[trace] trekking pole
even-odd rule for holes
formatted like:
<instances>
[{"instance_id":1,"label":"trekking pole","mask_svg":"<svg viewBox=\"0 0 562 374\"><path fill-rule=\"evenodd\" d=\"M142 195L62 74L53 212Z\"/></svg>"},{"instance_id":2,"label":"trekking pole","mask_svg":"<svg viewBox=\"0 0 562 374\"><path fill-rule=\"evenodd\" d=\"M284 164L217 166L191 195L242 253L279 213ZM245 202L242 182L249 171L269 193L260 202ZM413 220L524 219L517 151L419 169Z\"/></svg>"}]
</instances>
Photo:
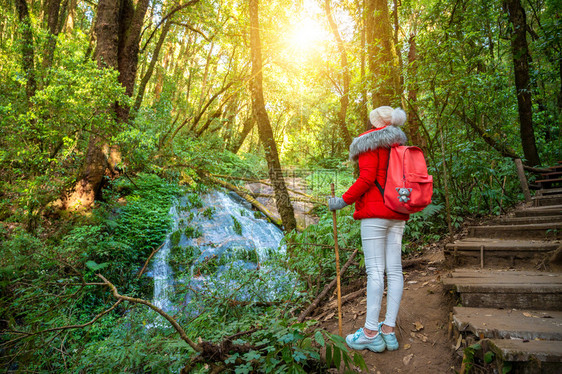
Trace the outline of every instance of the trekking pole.
<instances>
[{"instance_id":1,"label":"trekking pole","mask_svg":"<svg viewBox=\"0 0 562 374\"><path fill-rule=\"evenodd\" d=\"M339 335L342 336L342 322L341 299L341 286L340 271L339 250L337 232L337 223L336 212L334 209L333 214L333 226L335 249L336 264L337 286L337 293L338 315L338 321ZM334 183L331 183L331 189L332 197L335 197L335 188Z\"/></svg>"}]
</instances>

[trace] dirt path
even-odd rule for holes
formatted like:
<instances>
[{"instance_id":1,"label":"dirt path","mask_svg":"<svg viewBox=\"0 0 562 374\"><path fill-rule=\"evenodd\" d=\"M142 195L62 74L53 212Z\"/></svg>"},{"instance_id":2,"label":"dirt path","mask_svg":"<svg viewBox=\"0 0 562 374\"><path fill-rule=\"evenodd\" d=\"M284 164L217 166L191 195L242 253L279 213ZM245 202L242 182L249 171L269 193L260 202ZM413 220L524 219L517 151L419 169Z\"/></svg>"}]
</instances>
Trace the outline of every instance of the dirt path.
<instances>
[{"instance_id":1,"label":"dirt path","mask_svg":"<svg viewBox=\"0 0 562 374\"><path fill-rule=\"evenodd\" d=\"M451 297L444 293L440 277L446 276L446 271L443 267L443 257L441 249L435 249L423 255L425 264L404 270L405 278L404 291L397 323L399 327L397 335L400 345L399 350L380 353L375 353L368 351L361 351L369 369L369 373L381 374L392 373L414 373L418 374L433 373L452 373L455 361L459 367L457 356L453 352L453 343L448 337L449 313L451 309ZM361 293L358 297L342 306L343 321L343 336L354 332L364 324L365 319L366 301L365 294ZM333 317L329 311L325 310L322 325L326 330L337 334L338 330L337 319ZM366 283L366 279L357 282L362 289ZM386 306L383 300L383 308L380 312L383 319ZM333 310L337 313L337 308Z\"/></svg>"}]
</instances>

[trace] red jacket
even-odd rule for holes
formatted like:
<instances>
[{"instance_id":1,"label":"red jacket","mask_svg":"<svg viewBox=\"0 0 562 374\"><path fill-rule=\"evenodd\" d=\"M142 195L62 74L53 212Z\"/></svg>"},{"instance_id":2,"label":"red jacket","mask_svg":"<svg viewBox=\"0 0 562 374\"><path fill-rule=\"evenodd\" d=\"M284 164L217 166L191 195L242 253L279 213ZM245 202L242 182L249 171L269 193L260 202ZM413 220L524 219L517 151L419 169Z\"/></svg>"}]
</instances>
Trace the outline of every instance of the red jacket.
<instances>
[{"instance_id":1,"label":"red jacket","mask_svg":"<svg viewBox=\"0 0 562 374\"><path fill-rule=\"evenodd\" d=\"M403 145L406 141L406 136L398 127L392 126L385 126L385 127L373 129L366 132L354 139L350 147L350 159L358 161L359 167L359 177L351 187L344 193L342 197L345 202L350 205L355 203L355 211L353 215L354 219L359 220L366 218L382 218L408 221L409 214L403 214L392 211L384 205L383 198L375 183L376 180L384 189L390 148L393 145Z\"/></svg>"}]
</instances>

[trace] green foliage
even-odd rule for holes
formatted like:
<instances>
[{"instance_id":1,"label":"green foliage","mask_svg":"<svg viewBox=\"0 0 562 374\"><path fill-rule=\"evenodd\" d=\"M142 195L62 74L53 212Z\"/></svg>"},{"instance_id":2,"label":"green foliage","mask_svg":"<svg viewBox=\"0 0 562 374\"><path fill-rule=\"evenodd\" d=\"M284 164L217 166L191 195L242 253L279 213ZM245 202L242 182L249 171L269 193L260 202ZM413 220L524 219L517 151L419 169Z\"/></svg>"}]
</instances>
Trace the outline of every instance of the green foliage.
<instances>
[{"instance_id":1,"label":"green foliage","mask_svg":"<svg viewBox=\"0 0 562 374\"><path fill-rule=\"evenodd\" d=\"M241 223L233 216L231 216L231 217L233 221L233 229L236 234L241 235L243 230Z\"/></svg>"}]
</instances>

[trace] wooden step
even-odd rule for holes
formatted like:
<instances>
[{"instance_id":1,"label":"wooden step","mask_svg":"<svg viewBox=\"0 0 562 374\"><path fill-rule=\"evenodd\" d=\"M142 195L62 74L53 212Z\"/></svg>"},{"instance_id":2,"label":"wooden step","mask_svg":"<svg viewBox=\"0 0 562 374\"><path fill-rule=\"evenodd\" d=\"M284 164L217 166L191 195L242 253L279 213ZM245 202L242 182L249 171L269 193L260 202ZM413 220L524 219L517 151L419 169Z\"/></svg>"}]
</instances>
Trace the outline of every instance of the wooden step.
<instances>
[{"instance_id":1,"label":"wooden step","mask_svg":"<svg viewBox=\"0 0 562 374\"><path fill-rule=\"evenodd\" d=\"M454 307L453 321L456 327L460 332L469 331L478 337L482 338L505 339L520 339L533 340L537 339L546 340L558 340L562 341L562 311L526 310L486 308Z\"/></svg>"},{"instance_id":2,"label":"wooden step","mask_svg":"<svg viewBox=\"0 0 562 374\"><path fill-rule=\"evenodd\" d=\"M542 188L556 187L561 185L562 183L562 178L557 178L555 179L545 179L537 180L533 183L541 187Z\"/></svg>"},{"instance_id":3,"label":"wooden step","mask_svg":"<svg viewBox=\"0 0 562 374\"><path fill-rule=\"evenodd\" d=\"M536 196L532 198L533 205L536 207L547 206L559 205L562 204L562 195L556 194L557 195Z\"/></svg>"},{"instance_id":4,"label":"wooden step","mask_svg":"<svg viewBox=\"0 0 562 374\"><path fill-rule=\"evenodd\" d=\"M481 254L485 255L483 263L487 266L490 259L496 259L501 258L510 260L510 266L515 259L523 259L527 260L538 254L554 251L562 244L558 241L522 240L486 239L469 238L450 243L445 246L444 253L446 257L452 257L456 262L464 257L475 258L479 261L474 262L474 264L480 263Z\"/></svg>"},{"instance_id":5,"label":"wooden step","mask_svg":"<svg viewBox=\"0 0 562 374\"><path fill-rule=\"evenodd\" d=\"M562 214L562 205L553 205L555 206L535 207L531 207L515 211L514 213L516 217L536 216L553 215L557 215Z\"/></svg>"},{"instance_id":6,"label":"wooden step","mask_svg":"<svg viewBox=\"0 0 562 374\"><path fill-rule=\"evenodd\" d=\"M532 239L553 239L562 238L562 222L554 222L550 223L529 224L523 225L493 225L469 226L469 236L475 238L495 238Z\"/></svg>"},{"instance_id":7,"label":"wooden step","mask_svg":"<svg viewBox=\"0 0 562 374\"><path fill-rule=\"evenodd\" d=\"M562 188L552 188L550 189L541 189L536 191L536 195L534 196L543 196L557 194L562 194Z\"/></svg>"},{"instance_id":8,"label":"wooden step","mask_svg":"<svg viewBox=\"0 0 562 374\"><path fill-rule=\"evenodd\" d=\"M562 310L562 274L542 272L458 269L451 273L451 277L444 278L443 283L445 287L455 290L459 294L463 307L507 308L553 310Z\"/></svg>"},{"instance_id":9,"label":"wooden step","mask_svg":"<svg viewBox=\"0 0 562 374\"><path fill-rule=\"evenodd\" d=\"M494 224L508 225L517 224L528 224L545 223L558 222L562 222L562 214L558 215L538 216L516 217L500 217L495 219L490 223Z\"/></svg>"}]
</instances>

